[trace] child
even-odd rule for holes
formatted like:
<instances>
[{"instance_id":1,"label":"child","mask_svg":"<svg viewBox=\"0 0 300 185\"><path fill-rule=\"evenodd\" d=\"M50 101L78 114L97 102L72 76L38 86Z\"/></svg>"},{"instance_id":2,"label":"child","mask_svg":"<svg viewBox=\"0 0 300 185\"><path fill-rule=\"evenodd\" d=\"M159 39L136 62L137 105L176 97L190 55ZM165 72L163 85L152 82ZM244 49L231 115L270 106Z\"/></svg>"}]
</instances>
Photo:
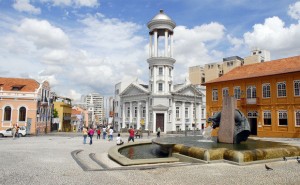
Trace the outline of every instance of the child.
<instances>
[{"instance_id":1,"label":"child","mask_svg":"<svg viewBox=\"0 0 300 185\"><path fill-rule=\"evenodd\" d=\"M116 141L117 141L117 145L122 145L124 143L121 137L120 138L120 134L118 134Z\"/></svg>"}]
</instances>

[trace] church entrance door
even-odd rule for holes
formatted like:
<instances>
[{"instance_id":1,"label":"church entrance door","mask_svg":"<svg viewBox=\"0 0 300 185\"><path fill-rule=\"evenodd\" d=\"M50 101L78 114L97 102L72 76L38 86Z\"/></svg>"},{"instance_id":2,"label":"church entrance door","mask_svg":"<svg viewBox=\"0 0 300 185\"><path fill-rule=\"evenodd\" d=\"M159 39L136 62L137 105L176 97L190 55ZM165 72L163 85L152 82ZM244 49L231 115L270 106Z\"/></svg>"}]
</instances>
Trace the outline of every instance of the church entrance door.
<instances>
[{"instance_id":1,"label":"church entrance door","mask_svg":"<svg viewBox=\"0 0 300 185\"><path fill-rule=\"evenodd\" d=\"M164 114L159 113L157 114L156 115L156 131L159 126L160 128L162 133L163 131L164 133Z\"/></svg>"}]
</instances>

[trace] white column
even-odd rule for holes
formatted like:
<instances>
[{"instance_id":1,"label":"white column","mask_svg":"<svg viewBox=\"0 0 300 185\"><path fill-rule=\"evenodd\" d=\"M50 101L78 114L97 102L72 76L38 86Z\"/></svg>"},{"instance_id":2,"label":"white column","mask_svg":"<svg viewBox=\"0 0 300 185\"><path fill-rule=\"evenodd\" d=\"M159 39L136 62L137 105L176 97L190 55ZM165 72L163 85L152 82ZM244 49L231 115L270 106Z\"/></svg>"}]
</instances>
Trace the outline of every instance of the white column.
<instances>
[{"instance_id":1,"label":"white column","mask_svg":"<svg viewBox=\"0 0 300 185\"><path fill-rule=\"evenodd\" d=\"M164 87L165 85L164 90L165 94L169 93L168 92L168 87L169 89L168 82L168 67L166 66L164 66Z\"/></svg>"},{"instance_id":2,"label":"white column","mask_svg":"<svg viewBox=\"0 0 300 185\"><path fill-rule=\"evenodd\" d=\"M182 128L183 126L182 130L185 130L185 104L183 101L181 107L180 113L181 111L181 118Z\"/></svg>"},{"instance_id":3,"label":"white column","mask_svg":"<svg viewBox=\"0 0 300 185\"><path fill-rule=\"evenodd\" d=\"M132 109L133 111L132 106L132 102L130 102L129 107L130 107L130 111L129 124L129 129L132 124L133 118L133 114L132 116L133 112Z\"/></svg>"},{"instance_id":4,"label":"white column","mask_svg":"<svg viewBox=\"0 0 300 185\"><path fill-rule=\"evenodd\" d=\"M148 115L149 115L148 102L146 99L146 113L145 117L146 115L145 120L145 130L149 130L148 127L149 123L148 125L149 120Z\"/></svg>"},{"instance_id":5,"label":"white column","mask_svg":"<svg viewBox=\"0 0 300 185\"><path fill-rule=\"evenodd\" d=\"M176 105L174 100L172 103L172 111L171 115L172 123L172 130L175 131L176 129L176 121L177 123L176 118Z\"/></svg>"},{"instance_id":6,"label":"white column","mask_svg":"<svg viewBox=\"0 0 300 185\"><path fill-rule=\"evenodd\" d=\"M156 82L157 74L156 76L157 72L157 67L155 66L153 66L153 85L152 86L153 90L153 94L156 94L157 92Z\"/></svg>"},{"instance_id":7,"label":"white column","mask_svg":"<svg viewBox=\"0 0 300 185\"><path fill-rule=\"evenodd\" d=\"M168 30L165 30L165 57L168 57Z\"/></svg>"},{"instance_id":8,"label":"white column","mask_svg":"<svg viewBox=\"0 0 300 185\"><path fill-rule=\"evenodd\" d=\"M152 126L153 133L156 133L157 129L156 131L157 127L156 129L156 113L157 112L153 111L152 116L152 121L153 119Z\"/></svg>"},{"instance_id":9,"label":"white column","mask_svg":"<svg viewBox=\"0 0 300 185\"><path fill-rule=\"evenodd\" d=\"M153 35L149 35L150 39L149 46L149 58L151 58L153 54L153 49L152 48L153 46L152 45Z\"/></svg>"},{"instance_id":10,"label":"white column","mask_svg":"<svg viewBox=\"0 0 300 185\"><path fill-rule=\"evenodd\" d=\"M126 109L125 111L126 107L125 106L125 101L123 104L122 117L122 128L125 128L126 125L125 118L126 117L125 113Z\"/></svg>"},{"instance_id":11,"label":"white column","mask_svg":"<svg viewBox=\"0 0 300 185\"><path fill-rule=\"evenodd\" d=\"M158 57L158 41L157 30L155 30L154 33L154 57Z\"/></svg>"},{"instance_id":12,"label":"white column","mask_svg":"<svg viewBox=\"0 0 300 185\"><path fill-rule=\"evenodd\" d=\"M137 129L139 129L141 127L140 122L140 118L141 118L140 114L141 108L140 108L141 106L141 102L138 102L137 105Z\"/></svg>"},{"instance_id":13,"label":"white column","mask_svg":"<svg viewBox=\"0 0 300 185\"><path fill-rule=\"evenodd\" d=\"M170 47L170 57L173 57L173 34L170 35L171 40Z\"/></svg>"},{"instance_id":14,"label":"white column","mask_svg":"<svg viewBox=\"0 0 300 185\"><path fill-rule=\"evenodd\" d=\"M193 114L194 110L193 112L194 108L194 104L195 103L191 102L191 106L189 107L191 107L189 111L191 111L189 113L191 125L192 124L194 123L195 115ZM195 113L196 115L196 111L195 109Z\"/></svg>"}]
</instances>

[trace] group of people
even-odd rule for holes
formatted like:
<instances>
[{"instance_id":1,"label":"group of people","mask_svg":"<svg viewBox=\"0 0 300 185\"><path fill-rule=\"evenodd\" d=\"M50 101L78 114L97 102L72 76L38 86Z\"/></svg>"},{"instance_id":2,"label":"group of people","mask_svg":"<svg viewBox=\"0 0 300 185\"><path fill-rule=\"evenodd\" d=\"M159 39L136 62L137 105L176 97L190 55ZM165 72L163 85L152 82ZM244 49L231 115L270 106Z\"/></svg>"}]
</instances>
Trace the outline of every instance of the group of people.
<instances>
[{"instance_id":1,"label":"group of people","mask_svg":"<svg viewBox=\"0 0 300 185\"><path fill-rule=\"evenodd\" d=\"M83 138L84 136L83 144L86 144L86 139L88 135L90 139L90 146L92 143L92 139L95 132L97 133L97 139L100 139L101 137L101 131L102 129L103 138L104 139L106 139L107 134L108 136L108 141L113 141L113 127L107 127L99 128L95 129L86 127L87 128L83 128L82 133L83 131ZM128 143L131 141L134 142L134 137L138 135L140 139L142 136L142 130L141 128L136 131L132 128L132 125L128 131L129 132ZM117 145L122 145L124 142L119 132L118 135L116 139ZM160 137L160 133L161 131L160 127L158 127L157 132L157 137Z\"/></svg>"},{"instance_id":2,"label":"group of people","mask_svg":"<svg viewBox=\"0 0 300 185\"><path fill-rule=\"evenodd\" d=\"M94 129L92 128L84 127L82 131L84 139L83 142L83 144L86 144L86 139L89 135L90 140L89 144L91 145L92 144L92 140L95 133L97 133L97 139L100 139L101 137L101 128ZM108 141L112 141L113 139L113 127L103 127L102 129L103 135L103 139L106 139L107 132L108 134Z\"/></svg>"}]
</instances>

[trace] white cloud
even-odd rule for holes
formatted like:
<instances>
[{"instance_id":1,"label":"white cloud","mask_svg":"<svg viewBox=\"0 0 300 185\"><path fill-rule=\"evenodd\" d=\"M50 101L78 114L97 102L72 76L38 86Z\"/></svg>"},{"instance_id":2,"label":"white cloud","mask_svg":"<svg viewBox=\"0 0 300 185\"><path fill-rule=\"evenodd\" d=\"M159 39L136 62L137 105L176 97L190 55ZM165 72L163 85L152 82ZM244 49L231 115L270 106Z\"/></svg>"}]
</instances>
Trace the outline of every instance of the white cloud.
<instances>
[{"instance_id":1,"label":"white cloud","mask_svg":"<svg viewBox=\"0 0 300 185\"><path fill-rule=\"evenodd\" d=\"M31 42L38 48L63 48L67 47L69 43L69 39L67 35L65 34L63 30L52 25L47 21L46 20L42 20L32 19L27 18L23 20L22 20L21 24L17 27L16 26L16 30L20 35L21 37L26 39L26 40Z\"/></svg>"},{"instance_id":2,"label":"white cloud","mask_svg":"<svg viewBox=\"0 0 300 185\"><path fill-rule=\"evenodd\" d=\"M39 8L37 8L30 4L30 0L16 0L14 4L13 3L13 8L18 11L23 12L25 12L35 14L39 14L41 13L41 9Z\"/></svg>"},{"instance_id":3,"label":"white cloud","mask_svg":"<svg viewBox=\"0 0 300 185\"><path fill-rule=\"evenodd\" d=\"M81 7L97 7L101 4L96 0L43 0L43 2L49 2L53 4L53 6L74 6L78 8Z\"/></svg>"},{"instance_id":4,"label":"white cloud","mask_svg":"<svg viewBox=\"0 0 300 185\"><path fill-rule=\"evenodd\" d=\"M257 47L269 50L272 56L288 55L289 56L299 54L300 48L300 44L299 40L300 36L300 24L292 24L288 27L286 27L284 22L279 18L275 16L271 18L267 18L263 24L254 24L252 32L245 32L244 37L245 42L250 48Z\"/></svg>"},{"instance_id":5,"label":"white cloud","mask_svg":"<svg viewBox=\"0 0 300 185\"><path fill-rule=\"evenodd\" d=\"M230 49L230 50L235 51L236 51L241 48L244 43L243 39L241 39L234 37L230 35L227 35L227 38L229 42L232 46Z\"/></svg>"},{"instance_id":6,"label":"white cloud","mask_svg":"<svg viewBox=\"0 0 300 185\"><path fill-rule=\"evenodd\" d=\"M288 14L289 15L293 18L299 20L300 18L300 1L296 2L295 4L291 5L289 5L289 9Z\"/></svg>"},{"instance_id":7,"label":"white cloud","mask_svg":"<svg viewBox=\"0 0 300 185\"><path fill-rule=\"evenodd\" d=\"M206 63L214 61L211 55L210 50L207 45L212 42L217 42L221 40L224 35L225 27L218 23L214 23L206 24L189 29L184 26L177 26L174 31L174 58L176 59L175 68L175 72L177 75L175 80L179 81L183 81L187 75L188 67L198 65L203 65Z\"/></svg>"}]
</instances>

